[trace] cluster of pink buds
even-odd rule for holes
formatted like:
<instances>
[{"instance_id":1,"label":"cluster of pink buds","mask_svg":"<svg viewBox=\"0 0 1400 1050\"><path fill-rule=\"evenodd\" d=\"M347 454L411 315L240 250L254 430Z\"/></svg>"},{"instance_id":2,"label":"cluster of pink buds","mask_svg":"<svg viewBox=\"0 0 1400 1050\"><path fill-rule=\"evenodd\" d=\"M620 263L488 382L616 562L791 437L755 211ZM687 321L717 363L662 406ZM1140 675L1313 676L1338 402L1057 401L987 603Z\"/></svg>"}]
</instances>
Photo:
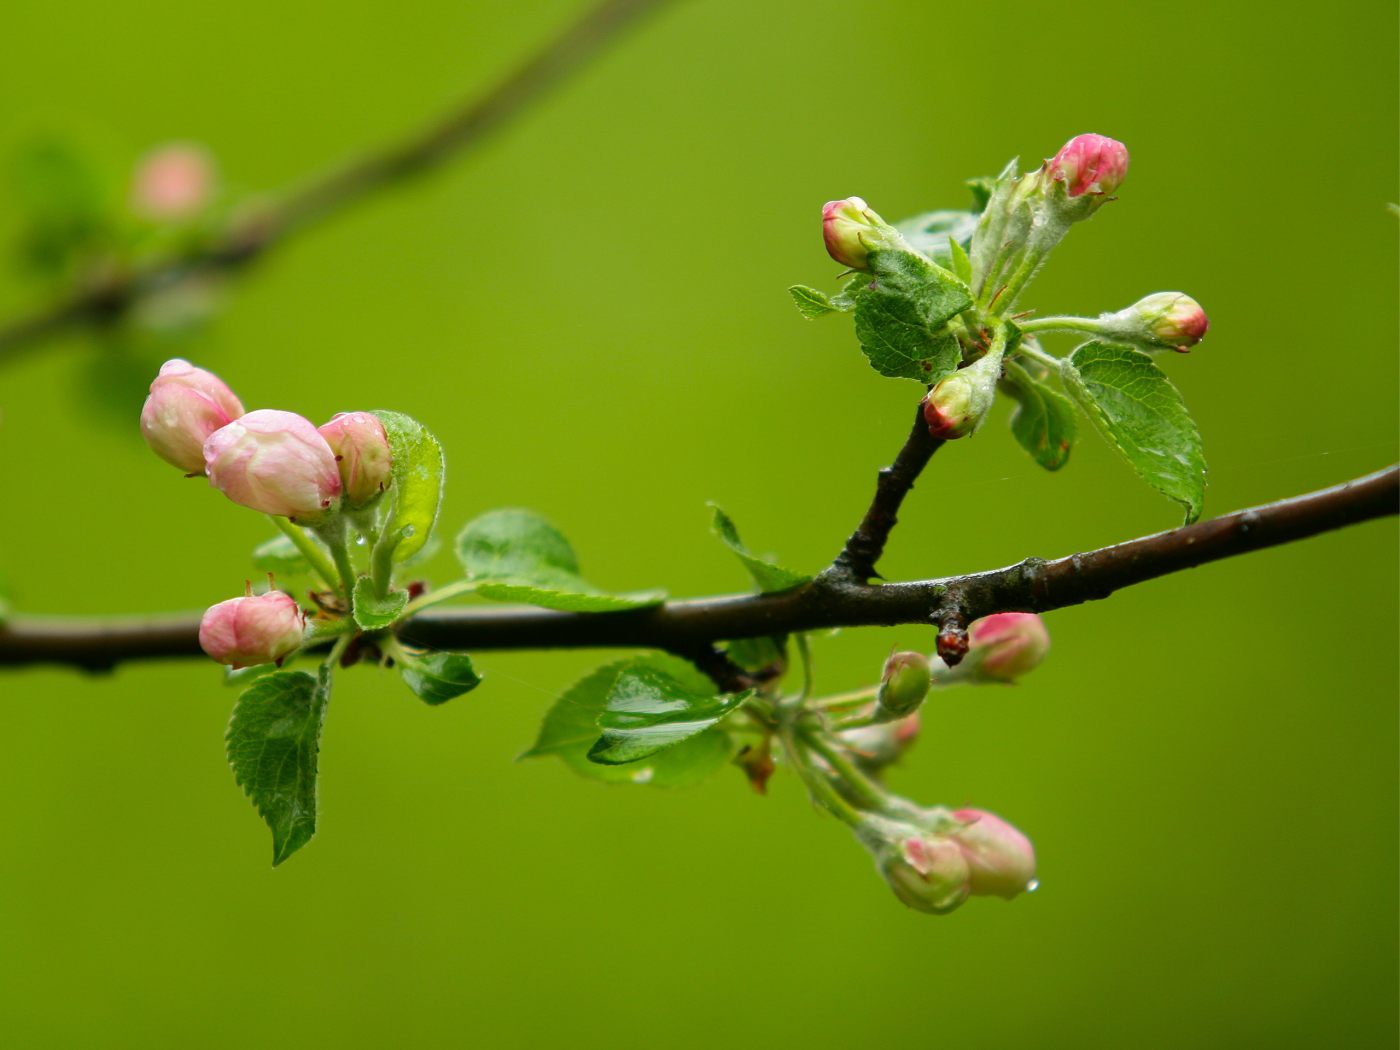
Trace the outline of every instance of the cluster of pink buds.
<instances>
[{"instance_id":1,"label":"cluster of pink buds","mask_svg":"<svg viewBox=\"0 0 1400 1050\"><path fill-rule=\"evenodd\" d=\"M903 821L874 818L856 832L876 857L876 865L899 899L910 908L939 915L957 909L970 895L997 896L1009 899L1037 887L1035 849L1023 833L994 814L978 809L960 809L950 814L945 811L933 811L934 832Z\"/></svg>"}]
</instances>

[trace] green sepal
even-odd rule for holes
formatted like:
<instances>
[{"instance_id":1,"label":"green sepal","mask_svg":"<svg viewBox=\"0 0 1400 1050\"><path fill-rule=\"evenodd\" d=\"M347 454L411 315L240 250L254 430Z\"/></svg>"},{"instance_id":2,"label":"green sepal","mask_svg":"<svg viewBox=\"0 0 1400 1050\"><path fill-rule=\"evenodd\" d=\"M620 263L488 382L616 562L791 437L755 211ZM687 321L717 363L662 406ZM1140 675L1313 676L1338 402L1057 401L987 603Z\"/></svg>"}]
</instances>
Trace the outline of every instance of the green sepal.
<instances>
[{"instance_id":1,"label":"green sepal","mask_svg":"<svg viewBox=\"0 0 1400 1050\"><path fill-rule=\"evenodd\" d=\"M573 771L587 778L608 783L632 783L663 787L682 787L699 783L726 766L735 752L730 734L721 726L714 726L638 763L626 765L603 765L588 760L588 752L599 736L597 720L604 710L610 691L624 668L646 666L660 671L681 684L687 691L698 694L714 693L715 683L684 660L660 652L614 660L593 670L566 689L545 715L536 742L521 758L555 756Z\"/></svg>"},{"instance_id":2,"label":"green sepal","mask_svg":"<svg viewBox=\"0 0 1400 1050\"><path fill-rule=\"evenodd\" d=\"M537 513L519 507L490 511L469 522L456 539L456 553L469 579L478 581L476 593L490 600L528 603L565 611L588 612L618 611L658 604L666 599L664 590L618 594L607 593L581 577L575 552L559 530Z\"/></svg>"},{"instance_id":3,"label":"green sepal","mask_svg":"<svg viewBox=\"0 0 1400 1050\"><path fill-rule=\"evenodd\" d=\"M482 681L468 654L449 652L429 652L409 649L399 644L394 653L403 682L423 701L434 706L442 704L475 688Z\"/></svg>"},{"instance_id":4,"label":"green sepal","mask_svg":"<svg viewBox=\"0 0 1400 1050\"><path fill-rule=\"evenodd\" d=\"M436 439L421 424L404 414L385 410L375 410L370 413L383 424L391 453L391 488L392 506L383 534L396 540L393 561L403 562L423 547L431 536L440 505L444 468L442 449Z\"/></svg>"},{"instance_id":5,"label":"green sepal","mask_svg":"<svg viewBox=\"0 0 1400 1050\"><path fill-rule=\"evenodd\" d=\"M273 866L277 866L312 839L316 831L318 759L320 738L330 690L330 668L323 664L315 677L305 672L277 671L256 680L237 700L225 737L227 754L237 782L271 829L273 837Z\"/></svg>"},{"instance_id":6,"label":"green sepal","mask_svg":"<svg viewBox=\"0 0 1400 1050\"><path fill-rule=\"evenodd\" d=\"M949 240L950 269L957 277L966 284L970 284L972 277L972 269L971 262L964 247L956 240Z\"/></svg>"},{"instance_id":7,"label":"green sepal","mask_svg":"<svg viewBox=\"0 0 1400 1050\"><path fill-rule=\"evenodd\" d=\"M604 732L588 751L587 759L599 764L620 765L642 760L702 733L736 710L753 695L753 689L735 694L694 693L663 671L644 665L633 665L622 670L613 684L597 724Z\"/></svg>"},{"instance_id":8,"label":"green sepal","mask_svg":"<svg viewBox=\"0 0 1400 1050\"><path fill-rule=\"evenodd\" d=\"M830 298L820 291L803 285L794 285L788 289L800 314L809 319L815 319L837 311L839 307L835 306Z\"/></svg>"},{"instance_id":9,"label":"green sepal","mask_svg":"<svg viewBox=\"0 0 1400 1050\"><path fill-rule=\"evenodd\" d=\"M872 366L883 375L931 384L955 371L962 358L957 338L945 327L948 320L972 305L973 298L967 284L918 253L901 250L871 251L869 258L874 278L855 295L855 326L858 339Z\"/></svg>"},{"instance_id":10,"label":"green sepal","mask_svg":"<svg viewBox=\"0 0 1400 1050\"><path fill-rule=\"evenodd\" d=\"M742 542L732 521L717 503L709 502L708 506L712 508L712 531L745 565L760 591L767 593L787 590L809 583L813 577L768 562L753 555Z\"/></svg>"},{"instance_id":11,"label":"green sepal","mask_svg":"<svg viewBox=\"0 0 1400 1050\"><path fill-rule=\"evenodd\" d=\"M376 595L373 582L369 577L361 576L356 581L353 594L353 614L355 621L363 630L370 631L388 627L398 620L409 600L407 592L403 590L393 591L382 597Z\"/></svg>"},{"instance_id":12,"label":"green sepal","mask_svg":"<svg viewBox=\"0 0 1400 1050\"><path fill-rule=\"evenodd\" d=\"M1185 524L1198 520L1203 509L1206 465L1199 432L1175 386L1146 354L1131 348L1091 340L1077 348L1061 362L1061 375L1067 391L1103 436L1149 484L1185 508Z\"/></svg>"},{"instance_id":13,"label":"green sepal","mask_svg":"<svg viewBox=\"0 0 1400 1050\"><path fill-rule=\"evenodd\" d=\"M1072 448L1078 436L1073 404L1068 398L1032 377L1019 363L1007 361L1004 366L1004 376L998 388L1018 402L1010 420L1011 429L1017 441L1039 465L1050 471L1057 471L1068 462Z\"/></svg>"}]
</instances>

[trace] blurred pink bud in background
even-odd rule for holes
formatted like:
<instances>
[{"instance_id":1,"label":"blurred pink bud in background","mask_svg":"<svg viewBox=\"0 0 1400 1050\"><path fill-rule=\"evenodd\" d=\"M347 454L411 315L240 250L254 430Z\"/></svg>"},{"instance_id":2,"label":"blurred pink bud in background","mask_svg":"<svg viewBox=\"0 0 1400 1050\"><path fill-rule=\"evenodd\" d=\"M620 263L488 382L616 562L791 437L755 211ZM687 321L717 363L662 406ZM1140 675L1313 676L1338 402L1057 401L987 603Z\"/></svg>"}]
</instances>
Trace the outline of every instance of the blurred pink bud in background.
<instances>
[{"instance_id":1,"label":"blurred pink bud in background","mask_svg":"<svg viewBox=\"0 0 1400 1050\"><path fill-rule=\"evenodd\" d=\"M969 653L982 675L1006 681L1011 681L1035 668L1049 652L1051 640L1043 621L1036 613L995 613L973 622L968 629Z\"/></svg>"},{"instance_id":2,"label":"blurred pink bud in background","mask_svg":"<svg viewBox=\"0 0 1400 1050\"><path fill-rule=\"evenodd\" d=\"M149 153L139 162L133 175L132 192L132 209L144 217L159 222L173 222L190 218L202 211L212 198L215 176L213 160L208 151L201 146L190 143L171 143L159 147Z\"/></svg>"}]
</instances>

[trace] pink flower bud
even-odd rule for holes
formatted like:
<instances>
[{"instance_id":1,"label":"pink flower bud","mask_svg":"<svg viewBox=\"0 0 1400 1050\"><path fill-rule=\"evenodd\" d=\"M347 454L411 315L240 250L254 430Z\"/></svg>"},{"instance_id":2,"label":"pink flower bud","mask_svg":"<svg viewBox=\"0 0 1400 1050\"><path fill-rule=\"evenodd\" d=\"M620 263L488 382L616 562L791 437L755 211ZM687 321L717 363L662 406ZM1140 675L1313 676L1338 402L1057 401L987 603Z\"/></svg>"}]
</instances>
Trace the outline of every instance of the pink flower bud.
<instances>
[{"instance_id":1,"label":"pink flower bud","mask_svg":"<svg viewBox=\"0 0 1400 1050\"><path fill-rule=\"evenodd\" d=\"M211 485L224 493L232 501L256 511L314 522L341 492L341 479L336 459L325 439L307 419L293 413L274 410L258 410L243 416L212 434L204 444L203 455Z\"/></svg>"},{"instance_id":2,"label":"pink flower bud","mask_svg":"<svg viewBox=\"0 0 1400 1050\"><path fill-rule=\"evenodd\" d=\"M227 385L212 373L177 358L165 362L150 388L150 395L143 406L140 423L142 433L149 446L163 459L190 474L202 474L206 468L202 448L210 435L244 414L243 406Z\"/></svg>"},{"instance_id":3,"label":"pink flower bud","mask_svg":"<svg viewBox=\"0 0 1400 1050\"><path fill-rule=\"evenodd\" d=\"M1143 330L1144 342L1155 344L1155 348L1167 348L1185 353L1204 338L1209 328L1209 320L1200 305L1190 297L1178 292L1162 292L1148 296L1121 313L1131 314Z\"/></svg>"},{"instance_id":4,"label":"pink flower bud","mask_svg":"<svg viewBox=\"0 0 1400 1050\"><path fill-rule=\"evenodd\" d=\"M968 866L970 893L977 895L997 895L1010 900L1022 891L1035 889L1036 860L1033 846L1027 837L1016 828L990 812L974 809L962 809L954 812L953 817L966 825L951 834L961 848Z\"/></svg>"},{"instance_id":5,"label":"pink flower bud","mask_svg":"<svg viewBox=\"0 0 1400 1050\"><path fill-rule=\"evenodd\" d=\"M1074 199L1086 193L1103 196L1111 196L1126 177L1129 164L1129 155L1125 145L1099 134L1082 134L1070 140L1049 163L1049 172L1052 179L1065 182L1068 196Z\"/></svg>"},{"instance_id":6,"label":"pink flower bud","mask_svg":"<svg viewBox=\"0 0 1400 1050\"><path fill-rule=\"evenodd\" d=\"M188 143L172 143L158 148L147 155L138 165L133 178L132 193L132 207L139 214L159 222L169 222L190 218L204 208L210 198L214 181L214 166L208 151L199 145Z\"/></svg>"},{"instance_id":7,"label":"pink flower bud","mask_svg":"<svg viewBox=\"0 0 1400 1050\"><path fill-rule=\"evenodd\" d=\"M916 741L920 728L920 714L916 711L903 719L841 731L839 737L843 745L852 752L858 765L867 772L877 774L887 766L897 761Z\"/></svg>"},{"instance_id":8,"label":"pink flower bud","mask_svg":"<svg viewBox=\"0 0 1400 1050\"><path fill-rule=\"evenodd\" d=\"M390 483L391 452L382 423L374 416L365 412L337 413L332 420L318 429L330 448L338 464L340 478L347 498L353 507L361 507L379 495Z\"/></svg>"},{"instance_id":9,"label":"pink flower bud","mask_svg":"<svg viewBox=\"0 0 1400 1050\"><path fill-rule=\"evenodd\" d=\"M823 208L823 230L826 247L832 258L842 265L855 270L869 270L868 255L871 250L899 246L903 238L858 196L843 200L828 202Z\"/></svg>"},{"instance_id":10,"label":"pink flower bud","mask_svg":"<svg viewBox=\"0 0 1400 1050\"><path fill-rule=\"evenodd\" d=\"M923 414L931 435L937 438L948 440L960 438L972 433L981 417L981 413L976 410L974 383L962 370L946 377L936 384L923 400Z\"/></svg>"},{"instance_id":11,"label":"pink flower bud","mask_svg":"<svg viewBox=\"0 0 1400 1050\"><path fill-rule=\"evenodd\" d=\"M924 912L940 914L952 911L965 901L970 891L970 865L964 850L954 841L935 835L912 834L890 844L880 859L879 868L896 895L907 906Z\"/></svg>"},{"instance_id":12,"label":"pink flower bud","mask_svg":"<svg viewBox=\"0 0 1400 1050\"><path fill-rule=\"evenodd\" d=\"M877 697L877 717L881 721L891 721L908 715L918 709L929 692L931 681L930 663L925 655L914 652L895 652L886 660Z\"/></svg>"},{"instance_id":13,"label":"pink flower bud","mask_svg":"<svg viewBox=\"0 0 1400 1050\"><path fill-rule=\"evenodd\" d=\"M1051 643L1049 634L1041 618L1035 613L996 613L975 621L968 628L969 660L981 675L1005 681L1011 681L1035 668L1049 651Z\"/></svg>"},{"instance_id":14,"label":"pink flower bud","mask_svg":"<svg viewBox=\"0 0 1400 1050\"><path fill-rule=\"evenodd\" d=\"M233 598L210 607L202 618L199 635L200 646L214 659L235 669L280 661L302 645L305 616L290 595L280 591L271 591L261 596Z\"/></svg>"}]
</instances>

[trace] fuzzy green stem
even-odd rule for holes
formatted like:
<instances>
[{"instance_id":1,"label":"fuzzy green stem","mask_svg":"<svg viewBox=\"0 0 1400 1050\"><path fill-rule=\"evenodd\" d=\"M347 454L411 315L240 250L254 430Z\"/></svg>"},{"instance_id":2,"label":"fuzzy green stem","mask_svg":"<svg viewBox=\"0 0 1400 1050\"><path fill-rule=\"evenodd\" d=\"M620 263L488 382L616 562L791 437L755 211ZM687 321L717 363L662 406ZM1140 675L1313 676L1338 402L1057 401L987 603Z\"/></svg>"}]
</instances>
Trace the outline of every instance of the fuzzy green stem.
<instances>
[{"instance_id":1,"label":"fuzzy green stem","mask_svg":"<svg viewBox=\"0 0 1400 1050\"><path fill-rule=\"evenodd\" d=\"M1101 330L1101 323L1096 319L1071 316L1052 316L1032 319L1016 323L1023 333L1030 333L1054 331L1082 331L1098 334Z\"/></svg>"},{"instance_id":2,"label":"fuzzy green stem","mask_svg":"<svg viewBox=\"0 0 1400 1050\"><path fill-rule=\"evenodd\" d=\"M386 530L373 545L370 557L370 574L376 595L381 598L386 596L391 585L393 574L393 554L401 538L400 530Z\"/></svg>"},{"instance_id":3,"label":"fuzzy green stem","mask_svg":"<svg viewBox=\"0 0 1400 1050\"><path fill-rule=\"evenodd\" d=\"M851 788L865 808L878 811L885 809L888 801L887 793L855 766L853 762L819 730L808 725L801 729L802 740L825 759L832 768Z\"/></svg>"},{"instance_id":4,"label":"fuzzy green stem","mask_svg":"<svg viewBox=\"0 0 1400 1050\"><path fill-rule=\"evenodd\" d=\"M790 726L781 726L777 732L785 753L814 800L818 802L839 819L853 828L858 828L867 823L866 818L859 811L840 795L826 777L809 764L805 755L792 734Z\"/></svg>"},{"instance_id":5,"label":"fuzzy green stem","mask_svg":"<svg viewBox=\"0 0 1400 1050\"><path fill-rule=\"evenodd\" d=\"M407 618L424 609L460 596L473 593L478 585L478 581L474 580L463 579L422 595L408 603L401 616Z\"/></svg>"},{"instance_id":6,"label":"fuzzy green stem","mask_svg":"<svg viewBox=\"0 0 1400 1050\"><path fill-rule=\"evenodd\" d=\"M350 560L346 537L345 521L339 517L331 519L323 528L317 530L317 535L326 543L338 572L345 599L348 604L353 602L353 595L357 575Z\"/></svg>"},{"instance_id":7,"label":"fuzzy green stem","mask_svg":"<svg viewBox=\"0 0 1400 1050\"><path fill-rule=\"evenodd\" d=\"M272 524L288 537L326 587L332 590L336 589L336 570L324 553L306 534L301 528L282 516L266 515Z\"/></svg>"},{"instance_id":8,"label":"fuzzy green stem","mask_svg":"<svg viewBox=\"0 0 1400 1050\"><path fill-rule=\"evenodd\" d=\"M1061 365L1060 359L1029 346L1023 342L1017 349L1017 354L1028 358L1048 367L1057 373Z\"/></svg>"}]
</instances>

